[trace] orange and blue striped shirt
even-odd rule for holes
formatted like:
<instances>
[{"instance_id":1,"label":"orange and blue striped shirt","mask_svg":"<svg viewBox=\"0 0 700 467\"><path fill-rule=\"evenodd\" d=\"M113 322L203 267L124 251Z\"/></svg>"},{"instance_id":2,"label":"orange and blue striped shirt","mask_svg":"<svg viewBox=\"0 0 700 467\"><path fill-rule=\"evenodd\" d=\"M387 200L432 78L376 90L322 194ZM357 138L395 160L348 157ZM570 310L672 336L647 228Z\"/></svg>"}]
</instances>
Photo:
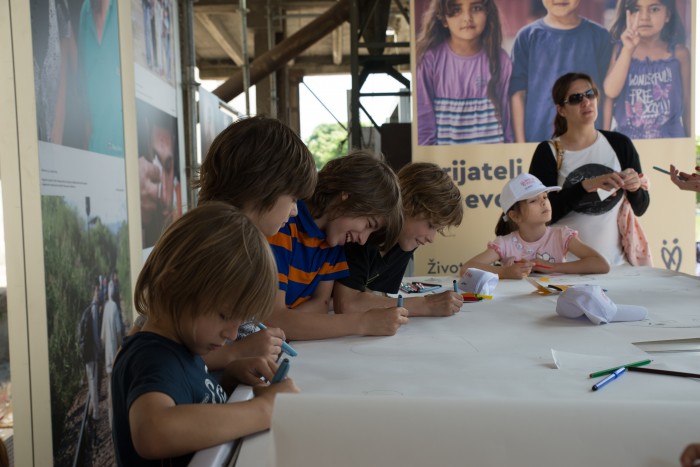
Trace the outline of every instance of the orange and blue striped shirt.
<instances>
[{"instance_id":1,"label":"orange and blue striped shirt","mask_svg":"<svg viewBox=\"0 0 700 467\"><path fill-rule=\"evenodd\" d=\"M295 308L311 298L318 285L322 281L331 281L347 277L349 273L343 246L331 247L326 241L326 235L316 224L308 209L303 201L298 201L298 215L290 220L278 233L268 238L278 269L279 289L285 291L285 303L290 308Z\"/></svg>"}]
</instances>

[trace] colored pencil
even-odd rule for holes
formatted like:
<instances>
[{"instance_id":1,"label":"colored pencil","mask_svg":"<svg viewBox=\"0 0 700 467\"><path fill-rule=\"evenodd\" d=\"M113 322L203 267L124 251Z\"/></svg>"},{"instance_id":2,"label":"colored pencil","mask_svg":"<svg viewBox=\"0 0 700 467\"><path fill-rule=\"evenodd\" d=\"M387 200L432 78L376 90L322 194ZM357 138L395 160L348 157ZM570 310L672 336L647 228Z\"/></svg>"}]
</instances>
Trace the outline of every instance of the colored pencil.
<instances>
[{"instance_id":1,"label":"colored pencil","mask_svg":"<svg viewBox=\"0 0 700 467\"><path fill-rule=\"evenodd\" d=\"M700 374L684 372L665 370L649 368L637 367L629 367L628 369L629 371L649 373L664 375L673 376L695 378L700 378Z\"/></svg>"}]
</instances>

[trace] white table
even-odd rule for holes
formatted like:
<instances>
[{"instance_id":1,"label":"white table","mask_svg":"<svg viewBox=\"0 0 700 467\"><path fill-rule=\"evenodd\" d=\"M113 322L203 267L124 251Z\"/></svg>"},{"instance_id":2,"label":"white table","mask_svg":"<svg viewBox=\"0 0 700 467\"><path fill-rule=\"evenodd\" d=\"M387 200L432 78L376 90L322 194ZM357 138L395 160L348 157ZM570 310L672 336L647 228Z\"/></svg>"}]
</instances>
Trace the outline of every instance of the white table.
<instances>
[{"instance_id":1,"label":"white table","mask_svg":"<svg viewBox=\"0 0 700 467\"><path fill-rule=\"evenodd\" d=\"M605 275L566 275L549 277L552 284L594 283L602 286L616 303L644 305L650 310L647 321L596 326L584 318L570 320L555 314L556 295L538 296L527 281L500 281L492 300L465 304L459 314L445 318L413 318L393 337L355 337L293 343L300 355L292 359L290 374L304 394L279 398L273 419L274 444L270 432L247 437L234 464L238 467L278 465L361 465L368 460L352 455L364 452L377 461L382 453L401 452L407 459L391 456L374 465L420 465L416 456L431 452L431 446L438 445L447 466L452 458L471 459L474 465L564 465L589 465L604 457L609 465L676 465L681 448L690 440L700 441L700 380L635 373L630 373L595 393L587 373L649 356L632 342L700 338L700 279L660 269L621 267ZM653 353L653 367L700 373L700 352ZM537 430L548 433L557 446L553 455L548 440L529 436ZM351 450L329 464L323 452L331 447L340 453ZM577 445L594 442L595 452L578 452ZM451 286L452 277L422 279ZM446 436L454 431L472 434L467 438ZM553 349L560 359L560 369L553 363ZM635 449L614 449L627 443ZM532 451L522 450L533 442L536 446ZM456 420L446 416L453 413L462 415ZM417 433L408 427L420 426Z\"/></svg>"}]
</instances>

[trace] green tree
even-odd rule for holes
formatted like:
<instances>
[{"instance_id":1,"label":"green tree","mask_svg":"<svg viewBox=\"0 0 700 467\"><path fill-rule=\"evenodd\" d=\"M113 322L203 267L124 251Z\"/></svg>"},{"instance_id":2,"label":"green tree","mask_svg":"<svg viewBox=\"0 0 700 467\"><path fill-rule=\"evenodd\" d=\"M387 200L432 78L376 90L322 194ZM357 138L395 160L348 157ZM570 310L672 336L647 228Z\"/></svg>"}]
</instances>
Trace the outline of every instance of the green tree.
<instances>
[{"instance_id":1,"label":"green tree","mask_svg":"<svg viewBox=\"0 0 700 467\"><path fill-rule=\"evenodd\" d=\"M347 130L337 123L331 124L321 124L316 127L306 142L305 142L312 154L315 160L317 169L320 169L330 160L346 154L348 150L348 135Z\"/></svg>"}]
</instances>

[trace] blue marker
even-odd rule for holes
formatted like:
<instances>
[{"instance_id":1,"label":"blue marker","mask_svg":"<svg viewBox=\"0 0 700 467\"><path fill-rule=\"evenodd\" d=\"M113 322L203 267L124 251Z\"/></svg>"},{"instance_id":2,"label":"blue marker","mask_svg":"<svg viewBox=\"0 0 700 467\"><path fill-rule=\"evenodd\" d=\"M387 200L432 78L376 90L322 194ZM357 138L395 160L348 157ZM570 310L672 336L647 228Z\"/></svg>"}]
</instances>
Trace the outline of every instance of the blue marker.
<instances>
[{"instance_id":1,"label":"blue marker","mask_svg":"<svg viewBox=\"0 0 700 467\"><path fill-rule=\"evenodd\" d=\"M271 384L275 384L280 382L285 379L289 371L290 366L289 359L285 358L280 365L274 375L271 381L270 380Z\"/></svg>"},{"instance_id":2,"label":"blue marker","mask_svg":"<svg viewBox=\"0 0 700 467\"><path fill-rule=\"evenodd\" d=\"M397 307L403 307L403 296L399 294L397 300Z\"/></svg>"},{"instance_id":3,"label":"blue marker","mask_svg":"<svg viewBox=\"0 0 700 467\"><path fill-rule=\"evenodd\" d=\"M298 352L287 343L283 340L281 346L282 347L282 351L286 353L290 356L294 357L298 355ZM261 323L258 323L257 326L259 329L263 330L267 329L265 325Z\"/></svg>"},{"instance_id":4,"label":"blue marker","mask_svg":"<svg viewBox=\"0 0 700 467\"><path fill-rule=\"evenodd\" d=\"M671 174L669 171L656 166L652 166L652 168L658 171L668 175L672 175ZM679 175L678 178L682 181L686 181L686 178L682 176Z\"/></svg>"},{"instance_id":5,"label":"blue marker","mask_svg":"<svg viewBox=\"0 0 700 467\"><path fill-rule=\"evenodd\" d=\"M596 391L606 385L610 382L616 379L627 371L627 367L621 367L616 370L605 378L592 386L592 391Z\"/></svg>"},{"instance_id":6,"label":"blue marker","mask_svg":"<svg viewBox=\"0 0 700 467\"><path fill-rule=\"evenodd\" d=\"M457 282L456 280L453 280L453 289L455 293L459 293L458 289Z\"/></svg>"}]
</instances>

